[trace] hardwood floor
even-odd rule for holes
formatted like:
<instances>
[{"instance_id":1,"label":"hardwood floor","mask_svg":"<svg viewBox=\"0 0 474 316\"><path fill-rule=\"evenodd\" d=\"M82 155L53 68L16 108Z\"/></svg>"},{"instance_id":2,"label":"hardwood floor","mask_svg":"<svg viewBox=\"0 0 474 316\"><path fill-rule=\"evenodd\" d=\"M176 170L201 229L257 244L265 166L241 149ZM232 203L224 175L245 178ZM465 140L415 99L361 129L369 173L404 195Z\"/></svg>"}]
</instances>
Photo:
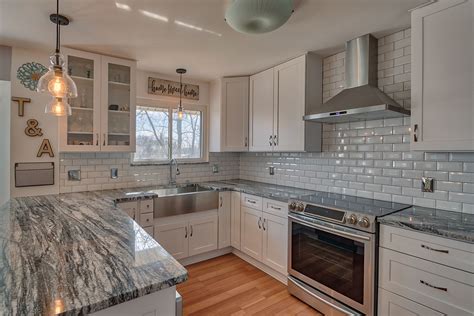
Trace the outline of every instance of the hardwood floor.
<instances>
[{"instance_id":1,"label":"hardwood floor","mask_svg":"<svg viewBox=\"0 0 474 316\"><path fill-rule=\"evenodd\" d=\"M224 256L187 266L189 274L189 280L182 284L178 285L178 291L182 295L184 315L232 315L236 316L247 315L292 315L299 316L322 315L304 303L293 297L287 291L285 285L231 253Z\"/></svg>"}]
</instances>

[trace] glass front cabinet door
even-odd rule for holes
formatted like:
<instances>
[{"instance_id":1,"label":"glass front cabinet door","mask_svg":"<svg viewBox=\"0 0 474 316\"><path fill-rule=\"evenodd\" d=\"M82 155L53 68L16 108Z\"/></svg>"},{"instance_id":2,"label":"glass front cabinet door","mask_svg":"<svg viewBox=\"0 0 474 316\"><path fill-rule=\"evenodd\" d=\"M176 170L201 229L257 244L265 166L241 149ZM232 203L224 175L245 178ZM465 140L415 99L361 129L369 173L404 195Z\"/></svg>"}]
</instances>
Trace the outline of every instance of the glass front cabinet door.
<instances>
[{"instance_id":1,"label":"glass front cabinet door","mask_svg":"<svg viewBox=\"0 0 474 316\"><path fill-rule=\"evenodd\" d=\"M78 97L69 100L72 110L72 115L60 118L60 152L133 152L135 148L135 111L136 81L135 77L136 65L134 61L123 60L70 49L64 49L68 73L77 85Z\"/></svg>"}]
</instances>

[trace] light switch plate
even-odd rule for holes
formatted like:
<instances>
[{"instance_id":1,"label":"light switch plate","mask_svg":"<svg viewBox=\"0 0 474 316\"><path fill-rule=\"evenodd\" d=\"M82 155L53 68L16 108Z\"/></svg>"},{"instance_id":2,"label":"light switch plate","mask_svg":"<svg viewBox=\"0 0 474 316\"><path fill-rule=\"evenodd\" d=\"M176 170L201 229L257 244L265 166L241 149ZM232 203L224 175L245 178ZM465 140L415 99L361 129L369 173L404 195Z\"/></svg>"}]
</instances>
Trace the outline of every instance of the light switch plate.
<instances>
[{"instance_id":1,"label":"light switch plate","mask_svg":"<svg viewBox=\"0 0 474 316\"><path fill-rule=\"evenodd\" d=\"M422 192L434 192L434 178L426 177L422 177L422 182L421 180L422 186Z\"/></svg>"},{"instance_id":2,"label":"light switch plate","mask_svg":"<svg viewBox=\"0 0 474 316\"><path fill-rule=\"evenodd\" d=\"M81 181L81 171L79 170L68 170L68 181Z\"/></svg>"},{"instance_id":3,"label":"light switch plate","mask_svg":"<svg viewBox=\"0 0 474 316\"><path fill-rule=\"evenodd\" d=\"M214 164L212 168L212 172L215 173L219 173L219 166L216 164Z\"/></svg>"},{"instance_id":4,"label":"light switch plate","mask_svg":"<svg viewBox=\"0 0 474 316\"><path fill-rule=\"evenodd\" d=\"M118 168L111 168L110 171L110 177L113 179L117 179L118 177Z\"/></svg>"}]
</instances>

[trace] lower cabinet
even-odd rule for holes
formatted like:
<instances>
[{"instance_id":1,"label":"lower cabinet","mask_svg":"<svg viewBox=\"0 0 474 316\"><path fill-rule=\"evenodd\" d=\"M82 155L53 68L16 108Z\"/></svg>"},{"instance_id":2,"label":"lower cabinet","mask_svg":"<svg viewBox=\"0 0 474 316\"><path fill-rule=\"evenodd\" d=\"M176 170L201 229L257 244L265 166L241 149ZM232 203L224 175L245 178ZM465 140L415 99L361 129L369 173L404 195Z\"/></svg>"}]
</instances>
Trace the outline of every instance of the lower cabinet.
<instances>
[{"instance_id":1,"label":"lower cabinet","mask_svg":"<svg viewBox=\"0 0 474 316\"><path fill-rule=\"evenodd\" d=\"M253 258L260 261L274 270L283 274L287 274L287 247L288 233L287 218L268 213L258 209L251 208L246 206L241 206L241 251Z\"/></svg>"},{"instance_id":2,"label":"lower cabinet","mask_svg":"<svg viewBox=\"0 0 474 316\"><path fill-rule=\"evenodd\" d=\"M385 290L379 287L379 294L378 315L389 316L441 316L446 314L441 313L422 305Z\"/></svg>"},{"instance_id":3,"label":"lower cabinet","mask_svg":"<svg viewBox=\"0 0 474 316\"><path fill-rule=\"evenodd\" d=\"M166 218L165 217L162 222L154 226L154 238L176 259L180 259L218 249L218 215L216 211L205 212L196 216L181 216Z\"/></svg>"},{"instance_id":4,"label":"lower cabinet","mask_svg":"<svg viewBox=\"0 0 474 316\"><path fill-rule=\"evenodd\" d=\"M241 250L241 193L232 191L231 194L231 246L236 249Z\"/></svg>"},{"instance_id":5,"label":"lower cabinet","mask_svg":"<svg viewBox=\"0 0 474 316\"><path fill-rule=\"evenodd\" d=\"M219 192L219 200L218 215L219 219L218 230L218 248L220 249L231 246L231 191L225 191L223 192Z\"/></svg>"}]
</instances>

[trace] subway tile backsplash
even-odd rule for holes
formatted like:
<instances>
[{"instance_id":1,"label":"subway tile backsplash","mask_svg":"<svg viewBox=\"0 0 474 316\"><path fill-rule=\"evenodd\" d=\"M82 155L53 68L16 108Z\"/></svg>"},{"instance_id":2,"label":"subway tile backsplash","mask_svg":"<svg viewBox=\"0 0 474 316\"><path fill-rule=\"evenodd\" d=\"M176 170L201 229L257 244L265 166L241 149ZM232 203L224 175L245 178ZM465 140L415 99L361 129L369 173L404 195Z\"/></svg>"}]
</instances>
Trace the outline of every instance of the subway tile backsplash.
<instances>
[{"instance_id":1,"label":"subway tile backsplash","mask_svg":"<svg viewBox=\"0 0 474 316\"><path fill-rule=\"evenodd\" d=\"M395 118L391 119L323 125L323 153L210 153L210 163L184 165L180 167L181 175L176 178L179 183L239 178L257 181L397 202L469 213L474 213L474 153L435 153L411 152L409 118ZM169 165L149 166L130 166L130 154L114 153L73 153L60 155L60 192L68 192L168 184ZM385 92L406 108L410 108L410 70L410 28L379 39L378 86ZM323 59L323 98L325 102L344 88L344 52ZM421 192L421 177L435 178L434 193ZM81 181L67 181L67 170L81 169ZM110 168L119 168L119 179L110 179ZM219 166L219 174L212 173L214 163ZM274 175L269 175L269 167L274 167Z\"/></svg>"}]
</instances>

